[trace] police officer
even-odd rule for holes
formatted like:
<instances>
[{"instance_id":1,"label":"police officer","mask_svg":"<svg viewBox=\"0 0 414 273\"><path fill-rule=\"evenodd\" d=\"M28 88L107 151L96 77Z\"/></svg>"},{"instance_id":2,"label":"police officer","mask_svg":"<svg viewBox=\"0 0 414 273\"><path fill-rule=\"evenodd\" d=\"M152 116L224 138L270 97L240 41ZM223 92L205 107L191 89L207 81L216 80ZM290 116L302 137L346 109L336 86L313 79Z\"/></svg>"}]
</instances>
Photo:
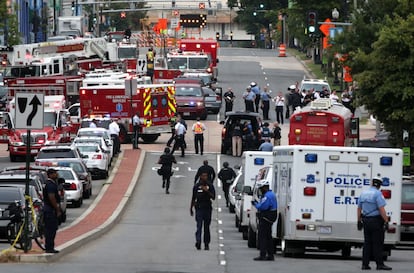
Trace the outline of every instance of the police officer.
<instances>
[{"instance_id":1,"label":"police officer","mask_svg":"<svg viewBox=\"0 0 414 273\"><path fill-rule=\"evenodd\" d=\"M116 155L121 151L120 148L120 140L119 138L120 128L116 118L112 118L111 122L109 125L109 131L114 144L114 154Z\"/></svg>"},{"instance_id":2,"label":"police officer","mask_svg":"<svg viewBox=\"0 0 414 273\"><path fill-rule=\"evenodd\" d=\"M358 219L358 229L364 228L364 239L362 263L362 270L367 270L371 269L369 265L370 259L373 256L377 265L377 270L392 270L392 268L387 266L383 263L383 254L384 232L388 227L388 217L385 208L386 203L384 197L379 189L382 184L382 178L373 178L372 183L370 188L362 192L359 198L357 211Z\"/></svg>"},{"instance_id":3,"label":"police officer","mask_svg":"<svg viewBox=\"0 0 414 273\"><path fill-rule=\"evenodd\" d=\"M147 54L146 53L147 67L147 76L151 77L151 81L153 80L154 68L155 52L154 53L152 46L150 49L149 47Z\"/></svg>"},{"instance_id":4,"label":"police officer","mask_svg":"<svg viewBox=\"0 0 414 273\"><path fill-rule=\"evenodd\" d=\"M171 152L172 155L176 149L182 148L181 149L181 157L184 157L185 155L185 139L184 139L186 132L186 127L182 124L182 120L180 119L175 126L175 140L173 148Z\"/></svg>"},{"instance_id":5,"label":"police officer","mask_svg":"<svg viewBox=\"0 0 414 273\"><path fill-rule=\"evenodd\" d=\"M194 184L195 183L197 183L202 173L207 172L208 176L208 180L212 183L214 182L216 175L214 168L208 164L208 160L204 160L203 163L203 165L199 167L195 176Z\"/></svg>"},{"instance_id":6,"label":"police officer","mask_svg":"<svg viewBox=\"0 0 414 273\"><path fill-rule=\"evenodd\" d=\"M200 154L203 155L204 145L204 136L203 134L206 129L205 125L202 123L201 122L199 117L197 117L197 119L196 123L193 124L192 129L192 130L194 134L194 141L195 153L198 154L200 150Z\"/></svg>"},{"instance_id":7,"label":"police officer","mask_svg":"<svg viewBox=\"0 0 414 273\"><path fill-rule=\"evenodd\" d=\"M190 215L193 216L194 214L193 209L195 206L196 213L195 218L197 225L195 236L196 240L195 246L197 250L201 250L201 237L203 227L204 229L204 242L205 250L209 250L210 236L210 227L212 212L212 200L215 200L215 189L212 183L208 179L208 173L205 171L200 174L200 180L193 186L191 202L190 209Z\"/></svg>"},{"instance_id":8,"label":"police officer","mask_svg":"<svg viewBox=\"0 0 414 273\"><path fill-rule=\"evenodd\" d=\"M175 136L175 125L176 125L178 120L180 120L180 115L176 113L176 115L171 118L170 121L171 132L171 136L167 142L166 146L168 147L172 146L171 145L174 140Z\"/></svg>"},{"instance_id":9,"label":"police officer","mask_svg":"<svg viewBox=\"0 0 414 273\"><path fill-rule=\"evenodd\" d=\"M45 231L45 253L59 253L59 251L55 249L55 242L54 242L59 223L59 219L62 213L60 206L60 197L58 191L58 185L57 181L58 175L56 170L50 167L47 171L48 178L44 187L44 204L43 211L44 215Z\"/></svg>"},{"instance_id":10,"label":"police officer","mask_svg":"<svg viewBox=\"0 0 414 273\"><path fill-rule=\"evenodd\" d=\"M272 224L276 221L277 215L277 202L275 194L269 189L269 181L265 180L265 181L260 182L259 186L262 196L259 202L255 201L252 201L252 205L254 205L258 211L259 215L258 237L260 250L260 256L253 259L256 261L274 261L274 249L272 237Z\"/></svg>"},{"instance_id":11,"label":"police officer","mask_svg":"<svg viewBox=\"0 0 414 273\"><path fill-rule=\"evenodd\" d=\"M170 153L170 150L167 146L164 150L164 152L160 157L157 164L161 164L161 170L163 183L162 184L162 188L165 188L166 194L169 194L170 180L170 179L172 175L172 164L174 163L176 164L177 162L174 156Z\"/></svg>"},{"instance_id":12,"label":"police officer","mask_svg":"<svg viewBox=\"0 0 414 273\"><path fill-rule=\"evenodd\" d=\"M228 88L228 90L224 93L225 105L225 113L233 110L233 105L235 97L234 92L233 94L232 88Z\"/></svg>"},{"instance_id":13,"label":"police officer","mask_svg":"<svg viewBox=\"0 0 414 273\"><path fill-rule=\"evenodd\" d=\"M219 172L217 176L221 180L226 202L226 207L230 206L229 205L229 188L231 184L236 177L237 176L234 170L230 167L228 162L224 162L223 165L223 167Z\"/></svg>"},{"instance_id":14,"label":"police officer","mask_svg":"<svg viewBox=\"0 0 414 273\"><path fill-rule=\"evenodd\" d=\"M133 149L139 149L138 145L138 141L141 124L140 118L139 117L139 113L137 113L133 116L132 121L134 133L134 138L132 142L133 142Z\"/></svg>"}]
</instances>

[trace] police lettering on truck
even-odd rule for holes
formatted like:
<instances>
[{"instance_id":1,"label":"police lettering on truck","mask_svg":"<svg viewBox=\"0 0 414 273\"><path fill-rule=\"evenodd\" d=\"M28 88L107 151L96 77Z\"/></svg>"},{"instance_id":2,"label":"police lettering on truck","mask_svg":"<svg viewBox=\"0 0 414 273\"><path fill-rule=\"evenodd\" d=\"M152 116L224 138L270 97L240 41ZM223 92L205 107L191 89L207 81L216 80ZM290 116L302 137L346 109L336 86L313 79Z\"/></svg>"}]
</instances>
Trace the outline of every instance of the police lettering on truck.
<instances>
[{"instance_id":1,"label":"police lettering on truck","mask_svg":"<svg viewBox=\"0 0 414 273\"><path fill-rule=\"evenodd\" d=\"M351 247L361 247L363 243L363 232L357 230L357 209L360 193L370 186L371 179L376 176L381 177L384 182L381 190L387 203L386 208L387 214L390 218L390 226L385 235L385 255L390 255L390 250L399 240L401 201L401 189L402 165L402 149L382 149L354 147L335 147L323 146L291 145L274 147L273 152L274 185L278 200L279 211L277 236L281 243L282 254L304 253L307 247L317 247L324 250L331 251L342 250L342 256L350 256Z\"/></svg>"}]
</instances>

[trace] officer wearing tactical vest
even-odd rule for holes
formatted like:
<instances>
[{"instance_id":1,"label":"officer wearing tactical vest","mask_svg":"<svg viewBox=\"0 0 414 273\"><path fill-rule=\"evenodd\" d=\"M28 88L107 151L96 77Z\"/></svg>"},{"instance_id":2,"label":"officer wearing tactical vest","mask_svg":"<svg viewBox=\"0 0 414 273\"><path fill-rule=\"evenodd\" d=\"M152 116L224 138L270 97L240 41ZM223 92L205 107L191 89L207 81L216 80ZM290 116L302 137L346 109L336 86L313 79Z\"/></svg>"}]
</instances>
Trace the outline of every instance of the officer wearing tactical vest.
<instances>
[{"instance_id":1,"label":"officer wearing tactical vest","mask_svg":"<svg viewBox=\"0 0 414 273\"><path fill-rule=\"evenodd\" d=\"M154 68L154 66L155 52L154 53L152 46L150 49L149 47L147 54L146 53L147 67L147 76L150 76L151 78L151 80L153 80Z\"/></svg>"},{"instance_id":2,"label":"officer wearing tactical vest","mask_svg":"<svg viewBox=\"0 0 414 273\"><path fill-rule=\"evenodd\" d=\"M371 270L369 263L372 256L377 264L377 270L392 270L392 268L387 266L383 262L383 255L384 233L388 228L388 217L385 208L386 202L380 190L379 189L383 182L381 178L373 178L371 186L369 189L363 191L359 197L357 213L358 217L358 230L364 229L364 239L362 263L362 270Z\"/></svg>"},{"instance_id":3,"label":"officer wearing tactical vest","mask_svg":"<svg viewBox=\"0 0 414 273\"><path fill-rule=\"evenodd\" d=\"M203 133L206 129L206 128L204 124L200 122L200 118L198 116L197 121L197 122L193 124L192 129L192 130L194 134L194 139L195 153L198 154L200 149L200 154L203 155L204 138Z\"/></svg>"}]
</instances>

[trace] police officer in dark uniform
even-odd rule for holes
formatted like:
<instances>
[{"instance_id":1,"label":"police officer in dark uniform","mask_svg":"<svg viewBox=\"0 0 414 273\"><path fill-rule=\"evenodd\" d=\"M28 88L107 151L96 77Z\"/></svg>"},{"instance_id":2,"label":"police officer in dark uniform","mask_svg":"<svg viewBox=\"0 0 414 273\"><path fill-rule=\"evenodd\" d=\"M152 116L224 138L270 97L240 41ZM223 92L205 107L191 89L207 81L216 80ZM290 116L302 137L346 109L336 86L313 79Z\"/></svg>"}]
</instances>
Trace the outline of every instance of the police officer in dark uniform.
<instances>
[{"instance_id":1,"label":"police officer in dark uniform","mask_svg":"<svg viewBox=\"0 0 414 273\"><path fill-rule=\"evenodd\" d=\"M225 113L233 110L233 105L235 97L234 92L233 94L232 88L228 88L228 89L224 94L223 96L225 100Z\"/></svg>"},{"instance_id":2,"label":"police officer in dark uniform","mask_svg":"<svg viewBox=\"0 0 414 273\"><path fill-rule=\"evenodd\" d=\"M370 259L373 256L377 265L377 270L392 270L392 268L387 266L383 262L384 231L388 228L388 217L385 208L386 203L384 197L379 189L382 184L382 178L372 178L372 186L368 189L362 192L359 198L357 211L358 219L358 229L364 229L364 239L362 263L362 270L367 270L371 269L369 265Z\"/></svg>"},{"instance_id":3,"label":"police officer in dark uniform","mask_svg":"<svg viewBox=\"0 0 414 273\"><path fill-rule=\"evenodd\" d=\"M214 183L214 182L216 175L214 168L208 164L208 160L204 160L202 166L200 166L196 173L194 183L197 183L200 177L203 172L207 172L208 174L208 179L210 183Z\"/></svg>"},{"instance_id":4,"label":"police officer in dark uniform","mask_svg":"<svg viewBox=\"0 0 414 273\"><path fill-rule=\"evenodd\" d=\"M160 157L158 163L162 165L161 167L162 179L163 180L162 187L166 189L166 194L169 194L170 180L170 179L172 175L172 164L174 163L176 164L177 162L175 158L171 153L170 149L167 146L164 150L164 152Z\"/></svg>"},{"instance_id":5,"label":"police officer in dark uniform","mask_svg":"<svg viewBox=\"0 0 414 273\"><path fill-rule=\"evenodd\" d=\"M230 167L228 162L224 162L223 164L223 168L219 171L218 176L219 179L221 180L226 202L226 207L230 206L229 205L229 188L231 184L236 177L237 176L234 170Z\"/></svg>"},{"instance_id":6,"label":"police officer in dark uniform","mask_svg":"<svg viewBox=\"0 0 414 273\"><path fill-rule=\"evenodd\" d=\"M54 242L59 223L59 219L62 213L60 206L60 197L58 191L58 185L57 181L58 175L56 170L50 167L47 171L48 178L45 185L44 190L44 204L43 211L44 215L45 231L45 243L46 253L58 253L59 251L55 249L55 242Z\"/></svg>"},{"instance_id":7,"label":"police officer in dark uniform","mask_svg":"<svg viewBox=\"0 0 414 273\"><path fill-rule=\"evenodd\" d=\"M212 200L215 200L215 189L212 183L208 179L208 173L205 171L201 173L199 181L194 186L192 191L192 195L190 209L190 215L193 216L194 214L193 209L195 206L196 213L195 218L197 225L197 229L195 234L196 240L195 248L199 250L201 249L201 237L203 227L204 229L204 235L203 239L205 248L205 250L209 250L210 236L210 227L212 212Z\"/></svg>"},{"instance_id":8,"label":"police officer in dark uniform","mask_svg":"<svg viewBox=\"0 0 414 273\"><path fill-rule=\"evenodd\" d=\"M269 189L269 181L260 181L259 188L262 194L262 196L259 202L252 201L252 205L254 205L258 212L259 221L258 232L258 236L260 251L260 256L253 259L256 261L274 261L274 249L272 237L272 224L276 221L277 217L277 202L275 194Z\"/></svg>"}]
</instances>

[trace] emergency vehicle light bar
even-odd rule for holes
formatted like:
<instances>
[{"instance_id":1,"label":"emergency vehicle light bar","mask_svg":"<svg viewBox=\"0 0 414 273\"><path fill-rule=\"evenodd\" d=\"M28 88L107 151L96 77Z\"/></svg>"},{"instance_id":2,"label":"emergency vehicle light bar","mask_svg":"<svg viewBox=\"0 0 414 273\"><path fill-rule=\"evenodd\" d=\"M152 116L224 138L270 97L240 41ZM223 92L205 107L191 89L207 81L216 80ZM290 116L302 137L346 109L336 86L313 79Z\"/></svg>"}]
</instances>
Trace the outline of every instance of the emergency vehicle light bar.
<instances>
[{"instance_id":1,"label":"emergency vehicle light bar","mask_svg":"<svg viewBox=\"0 0 414 273\"><path fill-rule=\"evenodd\" d=\"M305 162L310 163L316 163L317 161L317 154L306 154L305 157Z\"/></svg>"},{"instance_id":2,"label":"emergency vehicle light bar","mask_svg":"<svg viewBox=\"0 0 414 273\"><path fill-rule=\"evenodd\" d=\"M264 165L264 158L254 158L254 165Z\"/></svg>"},{"instance_id":3,"label":"emergency vehicle light bar","mask_svg":"<svg viewBox=\"0 0 414 273\"><path fill-rule=\"evenodd\" d=\"M385 166L392 166L392 157L390 157L384 156L380 158L380 165Z\"/></svg>"}]
</instances>

